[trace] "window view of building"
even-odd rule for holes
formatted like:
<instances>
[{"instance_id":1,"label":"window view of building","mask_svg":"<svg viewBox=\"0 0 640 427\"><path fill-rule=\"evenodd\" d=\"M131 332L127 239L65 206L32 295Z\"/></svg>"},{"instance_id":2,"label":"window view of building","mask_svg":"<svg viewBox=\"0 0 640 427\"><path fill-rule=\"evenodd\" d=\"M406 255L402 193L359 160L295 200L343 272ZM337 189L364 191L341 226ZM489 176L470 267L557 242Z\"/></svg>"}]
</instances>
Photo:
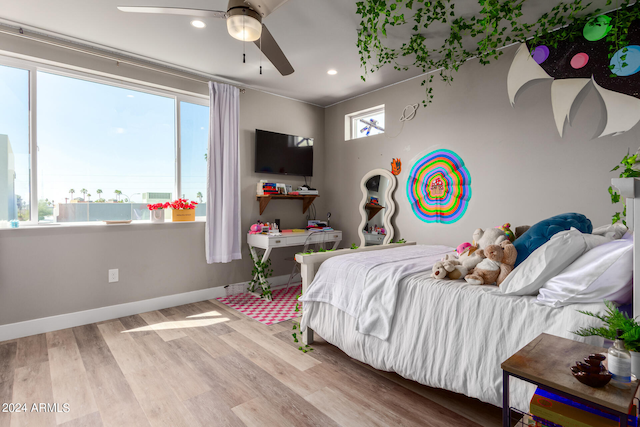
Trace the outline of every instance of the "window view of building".
<instances>
[{"instance_id":1,"label":"window view of building","mask_svg":"<svg viewBox=\"0 0 640 427\"><path fill-rule=\"evenodd\" d=\"M30 167L29 144L29 71L22 69L4 66L0 66L0 221L8 221L16 219L28 222L30 213Z\"/></svg>"}]
</instances>

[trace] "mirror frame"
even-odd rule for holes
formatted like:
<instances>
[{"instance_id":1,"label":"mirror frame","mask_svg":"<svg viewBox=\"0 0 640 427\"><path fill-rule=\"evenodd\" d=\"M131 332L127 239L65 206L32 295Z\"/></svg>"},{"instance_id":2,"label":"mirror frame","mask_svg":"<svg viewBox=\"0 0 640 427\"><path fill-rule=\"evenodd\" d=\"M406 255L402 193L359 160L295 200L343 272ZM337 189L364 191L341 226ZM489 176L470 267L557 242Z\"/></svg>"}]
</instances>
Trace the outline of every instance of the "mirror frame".
<instances>
[{"instance_id":1,"label":"mirror frame","mask_svg":"<svg viewBox=\"0 0 640 427\"><path fill-rule=\"evenodd\" d=\"M365 248L365 237L363 231L364 226L367 222L367 215L366 210L364 207L368 197L368 191L366 187L366 182L371 178L377 175L385 176L389 181L385 194L386 205L384 211L384 227L387 232L382 244L386 244L390 243L394 236L394 229L392 225L391 220L396 208L396 204L392 196L397 184L396 176L389 171L381 168L369 171L362 179L360 186L363 193L363 197L359 205L361 220L358 230L358 234L360 237L360 246Z\"/></svg>"}]
</instances>

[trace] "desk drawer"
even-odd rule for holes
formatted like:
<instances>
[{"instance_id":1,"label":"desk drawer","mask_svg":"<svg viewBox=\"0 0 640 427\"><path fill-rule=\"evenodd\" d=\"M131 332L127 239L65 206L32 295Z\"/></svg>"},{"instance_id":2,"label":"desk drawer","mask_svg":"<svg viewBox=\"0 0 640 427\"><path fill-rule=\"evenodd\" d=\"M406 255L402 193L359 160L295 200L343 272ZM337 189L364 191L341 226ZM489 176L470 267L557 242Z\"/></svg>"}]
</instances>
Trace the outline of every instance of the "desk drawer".
<instances>
[{"instance_id":1,"label":"desk drawer","mask_svg":"<svg viewBox=\"0 0 640 427\"><path fill-rule=\"evenodd\" d=\"M332 242L336 241L341 240L341 233L329 232L325 232L321 233L315 234L309 238L309 242L313 243Z\"/></svg>"},{"instance_id":2,"label":"desk drawer","mask_svg":"<svg viewBox=\"0 0 640 427\"><path fill-rule=\"evenodd\" d=\"M290 244L287 237L281 236L278 236L274 237L270 237L269 242L269 246L272 247L277 247L290 245Z\"/></svg>"}]
</instances>

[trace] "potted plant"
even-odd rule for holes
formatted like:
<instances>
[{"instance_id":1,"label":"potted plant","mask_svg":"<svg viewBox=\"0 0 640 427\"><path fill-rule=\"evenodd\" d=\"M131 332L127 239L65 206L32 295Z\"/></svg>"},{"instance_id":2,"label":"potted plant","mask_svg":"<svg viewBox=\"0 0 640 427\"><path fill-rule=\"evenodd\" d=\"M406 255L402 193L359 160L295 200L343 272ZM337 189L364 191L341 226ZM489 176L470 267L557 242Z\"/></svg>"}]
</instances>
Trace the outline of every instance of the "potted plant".
<instances>
[{"instance_id":1,"label":"potted plant","mask_svg":"<svg viewBox=\"0 0 640 427\"><path fill-rule=\"evenodd\" d=\"M169 208L169 202L164 203L148 204L147 206L150 212L150 218L152 223L159 223L165 221L165 213L164 209Z\"/></svg>"},{"instance_id":2,"label":"potted plant","mask_svg":"<svg viewBox=\"0 0 640 427\"><path fill-rule=\"evenodd\" d=\"M169 207L171 207L172 211L172 221L195 221L195 211L197 202L190 201L187 199L178 199L173 202L169 203Z\"/></svg>"},{"instance_id":3,"label":"potted plant","mask_svg":"<svg viewBox=\"0 0 640 427\"><path fill-rule=\"evenodd\" d=\"M640 379L640 325L635 319L631 318L625 313L620 312L615 304L609 301L605 301L606 309L604 314L594 313L587 311L581 311L579 312L598 319L603 322L603 326L599 327L591 327L581 328L573 332L576 335L585 337L590 336L599 336L609 340L614 341L617 337L617 328L623 331L622 339L624 339L625 347L631 353L632 370L632 374Z\"/></svg>"}]
</instances>

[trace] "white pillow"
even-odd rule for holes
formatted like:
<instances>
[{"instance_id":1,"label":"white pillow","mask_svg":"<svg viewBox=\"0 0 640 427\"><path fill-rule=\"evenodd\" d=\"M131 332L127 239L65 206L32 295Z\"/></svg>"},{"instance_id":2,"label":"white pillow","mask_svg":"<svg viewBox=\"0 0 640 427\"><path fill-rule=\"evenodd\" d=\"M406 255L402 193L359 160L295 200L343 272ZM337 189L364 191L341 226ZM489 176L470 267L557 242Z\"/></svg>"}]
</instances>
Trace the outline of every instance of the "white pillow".
<instances>
[{"instance_id":1,"label":"white pillow","mask_svg":"<svg viewBox=\"0 0 640 427\"><path fill-rule=\"evenodd\" d=\"M607 235L598 235L588 234L582 233L585 240L586 246L586 251L589 251L596 247L614 240L614 238Z\"/></svg>"},{"instance_id":2,"label":"white pillow","mask_svg":"<svg viewBox=\"0 0 640 427\"><path fill-rule=\"evenodd\" d=\"M630 302L632 294L633 262L633 241L631 235L626 235L624 239L615 240L600 246L586 253L557 276L547 281L541 289L537 299L537 303L554 307L562 307L570 304L600 302L604 300L612 301L622 305Z\"/></svg>"},{"instance_id":3,"label":"white pillow","mask_svg":"<svg viewBox=\"0 0 640 427\"><path fill-rule=\"evenodd\" d=\"M587 245L582 233L574 227L569 230L556 233L548 242L538 248L507 276L500 286L501 292L506 295L536 295L541 287L550 279L555 276L577 259L586 251Z\"/></svg>"},{"instance_id":4,"label":"white pillow","mask_svg":"<svg viewBox=\"0 0 640 427\"><path fill-rule=\"evenodd\" d=\"M598 235L607 237L612 239L621 239L629 229L625 225L620 222L618 222L614 224L609 224L602 226L598 227L592 231L591 235Z\"/></svg>"}]
</instances>

